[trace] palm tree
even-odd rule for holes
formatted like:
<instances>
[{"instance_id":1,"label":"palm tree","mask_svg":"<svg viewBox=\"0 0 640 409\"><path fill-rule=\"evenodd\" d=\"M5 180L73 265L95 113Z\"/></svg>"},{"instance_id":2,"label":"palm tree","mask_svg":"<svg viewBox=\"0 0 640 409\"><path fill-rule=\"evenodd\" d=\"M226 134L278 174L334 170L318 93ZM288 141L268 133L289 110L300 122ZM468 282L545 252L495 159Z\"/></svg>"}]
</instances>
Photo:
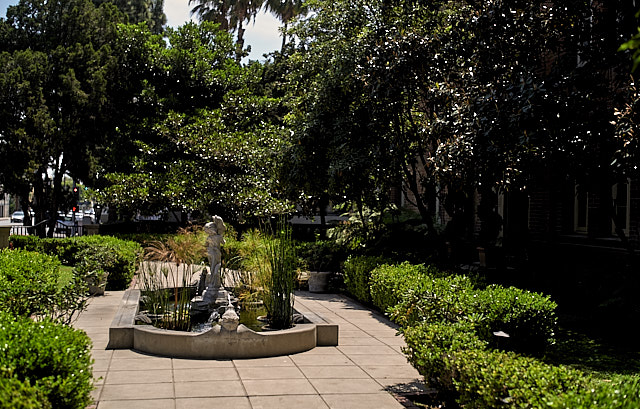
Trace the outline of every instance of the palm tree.
<instances>
[{"instance_id":1,"label":"palm tree","mask_svg":"<svg viewBox=\"0 0 640 409\"><path fill-rule=\"evenodd\" d=\"M189 0L190 5L196 3L195 7L191 11L192 15L197 15L201 21L205 20L219 23L221 29L228 31L237 33L237 59L240 60L242 51L244 44L244 34L245 30L243 26L245 21L249 22L254 19L258 11L262 6L263 0Z\"/></svg>"},{"instance_id":2,"label":"palm tree","mask_svg":"<svg viewBox=\"0 0 640 409\"><path fill-rule=\"evenodd\" d=\"M266 0L265 9L277 17L284 25L283 39L282 44L281 51L283 50L286 44L286 31L290 20L299 15L305 13L303 5L304 0Z\"/></svg>"}]
</instances>

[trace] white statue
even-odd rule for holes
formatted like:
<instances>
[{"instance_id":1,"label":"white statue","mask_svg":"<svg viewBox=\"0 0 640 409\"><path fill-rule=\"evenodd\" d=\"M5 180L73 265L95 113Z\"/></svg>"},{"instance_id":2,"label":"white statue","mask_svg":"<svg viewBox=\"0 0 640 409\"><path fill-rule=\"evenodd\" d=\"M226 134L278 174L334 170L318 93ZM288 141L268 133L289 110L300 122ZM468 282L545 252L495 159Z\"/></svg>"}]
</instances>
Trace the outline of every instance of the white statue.
<instances>
[{"instance_id":1,"label":"white statue","mask_svg":"<svg viewBox=\"0 0 640 409\"><path fill-rule=\"evenodd\" d=\"M210 273L206 281L207 287L217 288L221 288L221 251L220 246L225 243L223 235L226 230L224 223L221 217L217 216L213 216L213 221L205 224L204 231L208 234L207 245L208 258L210 266Z\"/></svg>"}]
</instances>

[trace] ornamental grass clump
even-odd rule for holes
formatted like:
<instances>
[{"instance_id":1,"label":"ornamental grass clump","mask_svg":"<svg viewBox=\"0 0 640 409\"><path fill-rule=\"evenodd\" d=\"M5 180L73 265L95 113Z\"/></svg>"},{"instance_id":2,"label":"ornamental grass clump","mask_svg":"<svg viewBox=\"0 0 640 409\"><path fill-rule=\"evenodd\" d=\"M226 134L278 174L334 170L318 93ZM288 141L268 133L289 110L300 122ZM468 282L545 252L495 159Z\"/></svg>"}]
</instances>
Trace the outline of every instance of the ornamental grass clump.
<instances>
[{"instance_id":1,"label":"ornamental grass clump","mask_svg":"<svg viewBox=\"0 0 640 409\"><path fill-rule=\"evenodd\" d=\"M263 299L268 315L270 327L274 329L283 329L291 327L293 317L294 293L297 275L297 261L295 247L291 235L291 229L284 220L280 219L277 224L276 229L265 241L265 245L261 252L256 253L260 274L264 279L265 286Z\"/></svg>"},{"instance_id":2,"label":"ornamental grass clump","mask_svg":"<svg viewBox=\"0 0 640 409\"><path fill-rule=\"evenodd\" d=\"M149 242L145 250L145 260L139 276L140 286L144 296L143 301L145 309L155 318L154 325L160 328L187 331L191 329L191 319L190 302L193 295L192 286L195 276L202 268L202 261L206 255L206 251L203 234L198 229L181 229L175 237L169 238L166 242L158 241Z\"/></svg>"}]
</instances>

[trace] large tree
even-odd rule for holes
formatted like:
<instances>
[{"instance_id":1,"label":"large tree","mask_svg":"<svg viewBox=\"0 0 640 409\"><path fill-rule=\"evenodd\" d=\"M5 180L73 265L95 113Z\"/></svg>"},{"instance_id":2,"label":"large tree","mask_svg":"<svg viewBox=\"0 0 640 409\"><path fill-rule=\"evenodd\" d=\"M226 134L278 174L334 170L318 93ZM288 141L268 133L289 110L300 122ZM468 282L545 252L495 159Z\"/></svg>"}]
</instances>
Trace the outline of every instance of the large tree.
<instances>
[{"instance_id":1,"label":"large tree","mask_svg":"<svg viewBox=\"0 0 640 409\"><path fill-rule=\"evenodd\" d=\"M577 0L555 4L544 1L449 1L419 2L407 0L377 1L340 0L311 2L309 6L317 11L313 16L297 23L293 30L299 41L292 60L294 96L294 137L289 174L292 185L309 196L329 195L332 200L383 204L388 186L401 182L408 201L413 201L431 231L436 196L454 219L464 219L460 234L472 234L473 202L476 190L489 194L499 189L524 189L544 172L561 177L588 177L614 183L618 173L610 165L618 143L611 126L613 107L622 94L614 92L630 86L628 77L611 77L624 56L616 55L617 41L629 30L627 4L621 1L598 5L588 1Z\"/></svg>"},{"instance_id":2,"label":"large tree","mask_svg":"<svg viewBox=\"0 0 640 409\"><path fill-rule=\"evenodd\" d=\"M286 204L278 198L275 170L283 141L279 101L270 97L261 80L263 67L256 63L246 67L237 63L234 57L235 47L229 34L219 30L216 24L205 22L199 25L191 23L168 32L167 44L158 47L156 41L135 41L144 49L146 44L152 46L154 73L141 80L143 92L136 100L143 114L120 131L129 137L131 147L101 180L103 200L129 214L163 212L167 210L219 214L232 221L284 210Z\"/></svg>"},{"instance_id":3,"label":"large tree","mask_svg":"<svg viewBox=\"0 0 640 409\"><path fill-rule=\"evenodd\" d=\"M90 180L96 169L97 150L104 142L104 111L108 97L107 86L114 61L109 44L117 38L116 24L123 20L113 5L106 5L96 8L89 0L23 0L18 5L7 8L7 19L1 21L0 89L0 182L6 191L18 194L25 208L34 208L40 221L48 214L52 217L65 200L63 177L68 174L76 180ZM28 193L33 189L33 201Z\"/></svg>"}]
</instances>

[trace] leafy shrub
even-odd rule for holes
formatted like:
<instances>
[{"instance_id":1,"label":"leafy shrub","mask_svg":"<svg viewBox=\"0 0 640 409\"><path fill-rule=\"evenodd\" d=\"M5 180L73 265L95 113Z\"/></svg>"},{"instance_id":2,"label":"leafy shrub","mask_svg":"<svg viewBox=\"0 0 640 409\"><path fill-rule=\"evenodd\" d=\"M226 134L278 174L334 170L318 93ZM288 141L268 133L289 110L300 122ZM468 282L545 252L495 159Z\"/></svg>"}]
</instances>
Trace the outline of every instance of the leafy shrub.
<instances>
[{"instance_id":1,"label":"leafy shrub","mask_svg":"<svg viewBox=\"0 0 640 409\"><path fill-rule=\"evenodd\" d=\"M41 239L40 246L40 251L46 254L57 256L62 263L66 265L74 265L79 262L80 258L79 252L86 247L84 240L84 238L78 237L74 237L72 238L49 238Z\"/></svg>"},{"instance_id":2,"label":"leafy shrub","mask_svg":"<svg viewBox=\"0 0 640 409\"><path fill-rule=\"evenodd\" d=\"M9 240L11 244L14 249L20 249L37 252L42 252L41 243L40 238L36 236L30 236L12 235Z\"/></svg>"},{"instance_id":3,"label":"leafy shrub","mask_svg":"<svg viewBox=\"0 0 640 409\"><path fill-rule=\"evenodd\" d=\"M27 382L11 377L4 377L0 374L0 409L48 409L52 407L49 402L39 389L32 386Z\"/></svg>"},{"instance_id":4,"label":"leafy shrub","mask_svg":"<svg viewBox=\"0 0 640 409\"><path fill-rule=\"evenodd\" d=\"M126 289L131 281L142 253L142 247L136 242L122 240L111 236L93 235L68 238L55 238L39 239L34 237L26 240L17 239L15 247L24 246L49 255L57 256L62 263L68 265L75 265L83 263L98 264L110 276L106 289L115 290ZM12 239L20 236L12 236ZM83 266L81 269L88 270Z\"/></svg>"},{"instance_id":5,"label":"leafy shrub","mask_svg":"<svg viewBox=\"0 0 640 409\"><path fill-rule=\"evenodd\" d=\"M0 308L15 315L28 316L35 314L46 314L53 306L55 295L58 291L58 282L60 263L56 258L38 253L20 250L6 250L0 250Z\"/></svg>"},{"instance_id":6,"label":"leafy shrub","mask_svg":"<svg viewBox=\"0 0 640 409\"><path fill-rule=\"evenodd\" d=\"M388 261L384 257L362 256L349 256L345 262L343 267L344 275L344 281L348 292L361 302L366 303L371 303L371 294L369 284L371 273L376 267L384 264Z\"/></svg>"},{"instance_id":7,"label":"leafy shrub","mask_svg":"<svg viewBox=\"0 0 640 409\"><path fill-rule=\"evenodd\" d=\"M469 311L480 315L483 328L482 333L490 338L495 331L503 331L509 335L507 346L511 349L526 351L541 350L547 345L553 343L554 333L557 327L557 318L555 314L557 304L544 295L512 287L507 288L497 285L492 285L483 290L476 291L467 299L473 304L467 307Z\"/></svg>"},{"instance_id":8,"label":"leafy shrub","mask_svg":"<svg viewBox=\"0 0 640 409\"><path fill-rule=\"evenodd\" d=\"M347 256L343 247L331 240L319 240L314 242L298 242L296 246L296 252L300 261L301 267L310 271L327 271L336 272L341 270L341 265L345 260Z\"/></svg>"},{"instance_id":9,"label":"leafy shrub","mask_svg":"<svg viewBox=\"0 0 640 409\"><path fill-rule=\"evenodd\" d=\"M84 408L91 403L92 377L90 348L91 342L88 336L83 332L64 325L57 324L48 319L37 322L27 318L14 316L7 313L0 313L0 366L3 370L3 375L24 382L28 381L31 386L39 390L53 408ZM36 392L27 387L20 388L19 392L32 396ZM17 387L14 381L8 381L12 387Z\"/></svg>"},{"instance_id":10,"label":"leafy shrub","mask_svg":"<svg viewBox=\"0 0 640 409\"><path fill-rule=\"evenodd\" d=\"M0 309L21 316L47 316L55 320L68 323L72 320L75 313L83 310L86 304L86 287L84 281L81 277L74 277L70 280L60 273L60 263L57 258L39 253L21 250L10 250L6 249L0 251Z\"/></svg>"},{"instance_id":11,"label":"leafy shrub","mask_svg":"<svg viewBox=\"0 0 640 409\"><path fill-rule=\"evenodd\" d=\"M561 395L551 395L546 398L547 408L552 409L602 409L606 408L625 409L636 409L640 407L640 378L637 376L626 376L619 379L612 379L605 381L599 380L593 381L590 387L570 391Z\"/></svg>"},{"instance_id":12,"label":"leafy shrub","mask_svg":"<svg viewBox=\"0 0 640 409\"><path fill-rule=\"evenodd\" d=\"M406 262L396 265L383 265L375 268L371 273L370 285L372 304L381 311L386 312L388 308L395 306L404 298L411 288L415 288L416 283L428 278L445 275L434 267L420 264L412 264Z\"/></svg>"},{"instance_id":13,"label":"leafy shrub","mask_svg":"<svg viewBox=\"0 0 640 409\"><path fill-rule=\"evenodd\" d=\"M121 240L110 236L103 236L96 235L92 236L85 236L75 239L79 241L83 244L83 248L78 252L78 260L91 260L101 266L104 271L108 274L107 289L112 290L122 290L128 287L136 270L137 265L142 255L142 248L138 243Z\"/></svg>"},{"instance_id":14,"label":"leafy shrub","mask_svg":"<svg viewBox=\"0 0 640 409\"><path fill-rule=\"evenodd\" d=\"M397 304L388 310L392 320L403 326L412 326L422 322L437 322L442 321L455 322L465 319L479 320L478 316L471 301L475 291L475 282L467 276L455 275L444 277L434 277L429 274L415 279L409 288L405 289Z\"/></svg>"},{"instance_id":15,"label":"leafy shrub","mask_svg":"<svg viewBox=\"0 0 640 409\"><path fill-rule=\"evenodd\" d=\"M458 394L458 403L465 408L476 409L515 408L544 408L549 395L558 395L573 391L577 391L583 386L585 381L579 372L564 367L545 364L535 359L518 355L512 352L507 352L491 350L467 349L452 354L447 363L447 372L455 374L452 379L453 388Z\"/></svg>"},{"instance_id":16,"label":"leafy shrub","mask_svg":"<svg viewBox=\"0 0 640 409\"><path fill-rule=\"evenodd\" d=\"M401 330L404 336L407 346L402 349L407 356L409 361L431 386L452 390L452 381L455 375L450 365L451 353L467 350L485 350L488 344L476 335L474 325L467 321L455 323L443 322L428 323L423 322L413 327L408 327Z\"/></svg>"}]
</instances>

